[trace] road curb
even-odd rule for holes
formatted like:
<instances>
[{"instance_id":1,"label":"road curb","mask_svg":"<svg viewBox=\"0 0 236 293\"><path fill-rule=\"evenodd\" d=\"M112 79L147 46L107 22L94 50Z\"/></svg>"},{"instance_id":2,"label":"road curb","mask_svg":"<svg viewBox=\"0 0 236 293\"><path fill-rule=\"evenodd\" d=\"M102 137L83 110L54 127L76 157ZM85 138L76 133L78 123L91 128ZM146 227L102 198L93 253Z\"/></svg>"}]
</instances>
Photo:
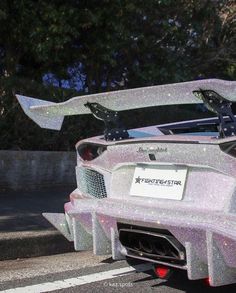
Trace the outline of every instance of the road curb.
<instances>
[{"instance_id":1,"label":"road curb","mask_svg":"<svg viewBox=\"0 0 236 293\"><path fill-rule=\"evenodd\" d=\"M34 257L39 256L43 256L62 253L70 252L74 251L73 242L70 242L66 239L58 232L53 230L47 231L37 231L31 232L31 231L0 233L0 260L8 260L13 259Z\"/></svg>"}]
</instances>

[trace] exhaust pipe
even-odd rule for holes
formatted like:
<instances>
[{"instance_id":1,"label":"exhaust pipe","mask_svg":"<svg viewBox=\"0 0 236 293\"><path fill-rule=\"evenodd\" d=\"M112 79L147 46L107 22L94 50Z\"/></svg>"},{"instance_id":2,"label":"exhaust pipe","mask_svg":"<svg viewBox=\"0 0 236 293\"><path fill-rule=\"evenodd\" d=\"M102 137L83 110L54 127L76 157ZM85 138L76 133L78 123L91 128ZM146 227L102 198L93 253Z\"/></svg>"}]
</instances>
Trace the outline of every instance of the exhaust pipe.
<instances>
[{"instance_id":1,"label":"exhaust pipe","mask_svg":"<svg viewBox=\"0 0 236 293\"><path fill-rule=\"evenodd\" d=\"M138 229L132 229L120 228L119 231L119 239L121 243L126 249L128 254L127 255L131 257L136 257L147 260L160 261L171 264L177 264L184 265L186 262L186 255L184 246L171 234L167 230L167 234Z\"/></svg>"},{"instance_id":2,"label":"exhaust pipe","mask_svg":"<svg viewBox=\"0 0 236 293\"><path fill-rule=\"evenodd\" d=\"M141 250L142 250L148 253L153 253L153 247L152 242L151 244L148 240L142 239L144 240L139 241Z\"/></svg>"},{"instance_id":3,"label":"exhaust pipe","mask_svg":"<svg viewBox=\"0 0 236 293\"><path fill-rule=\"evenodd\" d=\"M167 254L167 250L163 243L159 242L155 242L154 245L154 253L159 254L157 255L161 255L163 256Z\"/></svg>"},{"instance_id":4,"label":"exhaust pipe","mask_svg":"<svg viewBox=\"0 0 236 293\"><path fill-rule=\"evenodd\" d=\"M141 248L141 244L139 240L140 239L138 239L132 236L134 235L130 234L129 237L129 242L132 247L136 250L139 251Z\"/></svg>"}]
</instances>

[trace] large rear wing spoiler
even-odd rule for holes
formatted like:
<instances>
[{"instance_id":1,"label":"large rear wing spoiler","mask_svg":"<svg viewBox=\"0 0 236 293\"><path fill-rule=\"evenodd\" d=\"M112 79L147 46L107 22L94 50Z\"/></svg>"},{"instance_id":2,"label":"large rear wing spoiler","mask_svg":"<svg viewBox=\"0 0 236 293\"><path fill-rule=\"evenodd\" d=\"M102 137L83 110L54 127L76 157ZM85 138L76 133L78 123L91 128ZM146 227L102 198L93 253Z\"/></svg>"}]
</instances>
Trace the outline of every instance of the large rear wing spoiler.
<instances>
[{"instance_id":1,"label":"large rear wing spoiler","mask_svg":"<svg viewBox=\"0 0 236 293\"><path fill-rule=\"evenodd\" d=\"M226 81L215 79L208 79L204 80L201 80L179 83L147 87L124 90L81 96L75 97L60 103L55 103L20 95L16 95L17 98L24 112L35 122L41 127L49 129L60 130L65 116L74 115L91 114L91 109L87 106L91 103L98 103L104 107L118 111L142 108L156 106L187 104L196 104L205 102L204 99L199 99L196 93L200 91L213 91L223 97L227 101L236 102L236 81Z\"/></svg>"}]
</instances>

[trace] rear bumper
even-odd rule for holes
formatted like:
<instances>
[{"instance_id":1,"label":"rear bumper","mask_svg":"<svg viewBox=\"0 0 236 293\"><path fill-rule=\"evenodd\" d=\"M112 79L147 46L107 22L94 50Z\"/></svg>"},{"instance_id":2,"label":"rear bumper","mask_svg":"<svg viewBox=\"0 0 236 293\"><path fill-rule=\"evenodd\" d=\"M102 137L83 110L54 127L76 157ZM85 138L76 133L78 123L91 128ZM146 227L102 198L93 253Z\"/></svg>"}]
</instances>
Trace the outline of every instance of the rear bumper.
<instances>
[{"instance_id":1,"label":"rear bumper","mask_svg":"<svg viewBox=\"0 0 236 293\"><path fill-rule=\"evenodd\" d=\"M43 214L47 219L71 241L74 241L75 250L82 250L93 249L94 254L112 254L113 259L122 259L127 255L127 251L120 243L117 227L117 223L128 223L145 227L165 229L171 232L180 243L185 247L186 253L186 265L180 267L187 270L189 279L199 279L209 277L211 286L218 286L232 283L236 283L236 216L219 212L201 211L189 208L187 209L166 208L140 205L133 202L117 200L107 198L105 199L75 199L71 202L65 204L65 216L61 214Z\"/></svg>"}]
</instances>

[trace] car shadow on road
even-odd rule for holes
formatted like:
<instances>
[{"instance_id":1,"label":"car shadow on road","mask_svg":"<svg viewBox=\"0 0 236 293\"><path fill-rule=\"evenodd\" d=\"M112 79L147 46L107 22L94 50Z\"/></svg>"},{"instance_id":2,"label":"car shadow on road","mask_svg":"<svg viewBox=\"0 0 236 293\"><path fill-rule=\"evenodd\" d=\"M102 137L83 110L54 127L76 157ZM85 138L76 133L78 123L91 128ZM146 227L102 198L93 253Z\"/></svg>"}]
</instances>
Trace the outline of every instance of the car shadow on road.
<instances>
[{"instance_id":1,"label":"car shadow on road","mask_svg":"<svg viewBox=\"0 0 236 293\"><path fill-rule=\"evenodd\" d=\"M210 287L206 280L199 280L193 281L188 279L185 271L175 271L170 277L168 280L164 280L156 279L158 283L154 285L151 286L151 288L163 287L163 289L167 287L178 290L181 292L192 293L200 293L198 292L205 293L235 293L236 291L236 286L235 284L231 285L216 287ZM150 276L134 281L134 283L142 282L150 280L156 277L154 275L150 270Z\"/></svg>"}]
</instances>

